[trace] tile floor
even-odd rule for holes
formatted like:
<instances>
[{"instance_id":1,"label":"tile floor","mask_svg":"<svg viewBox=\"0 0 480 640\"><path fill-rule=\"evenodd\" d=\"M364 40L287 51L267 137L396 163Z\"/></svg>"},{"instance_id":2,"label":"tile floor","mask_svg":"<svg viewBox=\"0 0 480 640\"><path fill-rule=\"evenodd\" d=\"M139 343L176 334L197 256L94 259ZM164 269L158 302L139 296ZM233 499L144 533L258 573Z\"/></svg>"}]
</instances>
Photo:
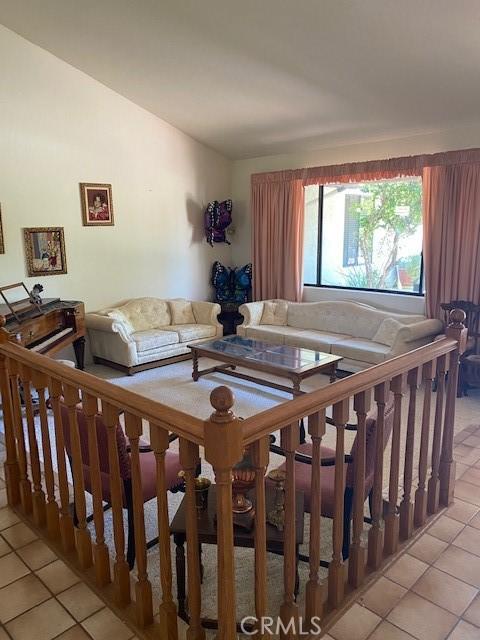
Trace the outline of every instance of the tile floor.
<instances>
[{"instance_id":1,"label":"tile floor","mask_svg":"<svg viewBox=\"0 0 480 640\"><path fill-rule=\"evenodd\" d=\"M324 640L480 640L480 427L469 427L457 435L454 456L457 461L457 481L454 504L422 533L398 560L375 581L328 631Z\"/></svg>"},{"instance_id":2,"label":"tile floor","mask_svg":"<svg viewBox=\"0 0 480 640\"><path fill-rule=\"evenodd\" d=\"M480 427L469 427L456 436L457 481L454 504L422 533L395 562L384 571L329 630L324 640L480 640ZM137 640L134 631L117 617L43 541L7 507L4 483L0 476L0 640ZM3 456L3 448L0 444L0 460Z\"/></svg>"}]
</instances>

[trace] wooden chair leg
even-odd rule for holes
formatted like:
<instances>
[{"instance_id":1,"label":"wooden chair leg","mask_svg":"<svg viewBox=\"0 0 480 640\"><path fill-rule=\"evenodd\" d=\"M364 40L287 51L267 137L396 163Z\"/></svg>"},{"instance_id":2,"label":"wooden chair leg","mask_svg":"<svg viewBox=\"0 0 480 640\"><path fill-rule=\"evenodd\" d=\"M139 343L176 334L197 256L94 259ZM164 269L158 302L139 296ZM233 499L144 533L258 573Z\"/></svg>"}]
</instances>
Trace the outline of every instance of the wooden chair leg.
<instances>
[{"instance_id":1,"label":"wooden chair leg","mask_svg":"<svg viewBox=\"0 0 480 640\"><path fill-rule=\"evenodd\" d=\"M133 505L132 485L130 481L126 480L124 482L124 488L126 500L128 526L127 541L127 563L131 571L133 569L135 562L135 537Z\"/></svg>"},{"instance_id":2,"label":"wooden chair leg","mask_svg":"<svg viewBox=\"0 0 480 640\"><path fill-rule=\"evenodd\" d=\"M342 555L344 560L348 559L349 553L350 542L351 536L351 520L352 516L353 496L353 488L347 487L344 494L344 513L343 534L343 538Z\"/></svg>"}]
</instances>

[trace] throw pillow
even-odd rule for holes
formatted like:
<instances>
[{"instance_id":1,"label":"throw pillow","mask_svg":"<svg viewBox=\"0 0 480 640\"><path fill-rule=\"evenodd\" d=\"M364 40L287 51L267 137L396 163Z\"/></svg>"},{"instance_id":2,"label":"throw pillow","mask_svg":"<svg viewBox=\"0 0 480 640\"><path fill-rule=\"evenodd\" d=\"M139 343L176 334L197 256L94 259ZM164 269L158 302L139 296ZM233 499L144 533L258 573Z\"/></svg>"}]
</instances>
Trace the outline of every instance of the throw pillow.
<instances>
[{"instance_id":1,"label":"throw pillow","mask_svg":"<svg viewBox=\"0 0 480 640\"><path fill-rule=\"evenodd\" d=\"M118 309L113 309L107 313L107 316L123 324L128 333L134 333L134 328L128 319L123 312Z\"/></svg>"},{"instance_id":2,"label":"throw pillow","mask_svg":"<svg viewBox=\"0 0 480 640\"><path fill-rule=\"evenodd\" d=\"M373 341L389 346L393 345L397 336L398 332L404 325L393 318L385 318L378 328L376 333L373 338Z\"/></svg>"},{"instance_id":3,"label":"throw pillow","mask_svg":"<svg viewBox=\"0 0 480 640\"><path fill-rule=\"evenodd\" d=\"M262 317L261 316L260 324L278 326L285 326L287 323L287 315L288 305L286 301L281 300L279 301L270 301L264 302Z\"/></svg>"},{"instance_id":4,"label":"throw pillow","mask_svg":"<svg viewBox=\"0 0 480 640\"><path fill-rule=\"evenodd\" d=\"M191 324L195 324L195 318L193 312L192 306L190 301L184 300L170 300L169 302L171 313L172 325Z\"/></svg>"}]
</instances>

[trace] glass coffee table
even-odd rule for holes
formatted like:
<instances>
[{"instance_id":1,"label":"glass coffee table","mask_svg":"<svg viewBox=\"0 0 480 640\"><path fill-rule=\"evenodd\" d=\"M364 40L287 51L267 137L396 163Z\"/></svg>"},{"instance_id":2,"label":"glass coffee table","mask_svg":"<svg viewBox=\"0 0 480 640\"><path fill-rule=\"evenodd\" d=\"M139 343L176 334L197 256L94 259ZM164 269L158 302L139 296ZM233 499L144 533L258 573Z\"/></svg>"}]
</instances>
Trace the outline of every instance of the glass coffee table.
<instances>
[{"instance_id":1,"label":"glass coffee table","mask_svg":"<svg viewBox=\"0 0 480 640\"><path fill-rule=\"evenodd\" d=\"M337 363L343 359L339 356L287 345L276 345L272 343L234 335L194 345L188 345L192 352L193 360L193 368L192 377L195 382L201 377L214 372L222 373L234 377L250 381L268 387L291 393L295 396L304 394L300 387L303 380L318 373L325 373L330 376L330 382L336 381ZM236 367L240 367L274 375L291 381L292 387L242 372L236 371ZM202 356L217 360L223 364L199 370L199 360Z\"/></svg>"}]
</instances>

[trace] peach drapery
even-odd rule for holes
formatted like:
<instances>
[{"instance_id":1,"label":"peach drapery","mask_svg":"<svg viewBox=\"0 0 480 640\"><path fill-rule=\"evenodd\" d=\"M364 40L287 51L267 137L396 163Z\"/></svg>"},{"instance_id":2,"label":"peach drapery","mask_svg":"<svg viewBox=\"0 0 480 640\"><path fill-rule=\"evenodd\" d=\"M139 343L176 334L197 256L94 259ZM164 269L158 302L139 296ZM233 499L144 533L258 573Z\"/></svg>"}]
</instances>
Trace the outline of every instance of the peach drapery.
<instances>
[{"instance_id":1,"label":"peach drapery","mask_svg":"<svg viewBox=\"0 0 480 640\"><path fill-rule=\"evenodd\" d=\"M256 301L274 298L280 298L296 301L302 300L303 280L303 243L304 221L304 192L302 180L287 180L252 186L253 262L254 266L253 279L253 296Z\"/></svg>"},{"instance_id":2,"label":"peach drapery","mask_svg":"<svg viewBox=\"0 0 480 640\"><path fill-rule=\"evenodd\" d=\"M480 303L480 163L458 165L425 167L423 174L424 259L425 273L426 307L428 316L442 318L440 303L458 299L470 300L476 303Z\"/></svg>"}]
</instances>

